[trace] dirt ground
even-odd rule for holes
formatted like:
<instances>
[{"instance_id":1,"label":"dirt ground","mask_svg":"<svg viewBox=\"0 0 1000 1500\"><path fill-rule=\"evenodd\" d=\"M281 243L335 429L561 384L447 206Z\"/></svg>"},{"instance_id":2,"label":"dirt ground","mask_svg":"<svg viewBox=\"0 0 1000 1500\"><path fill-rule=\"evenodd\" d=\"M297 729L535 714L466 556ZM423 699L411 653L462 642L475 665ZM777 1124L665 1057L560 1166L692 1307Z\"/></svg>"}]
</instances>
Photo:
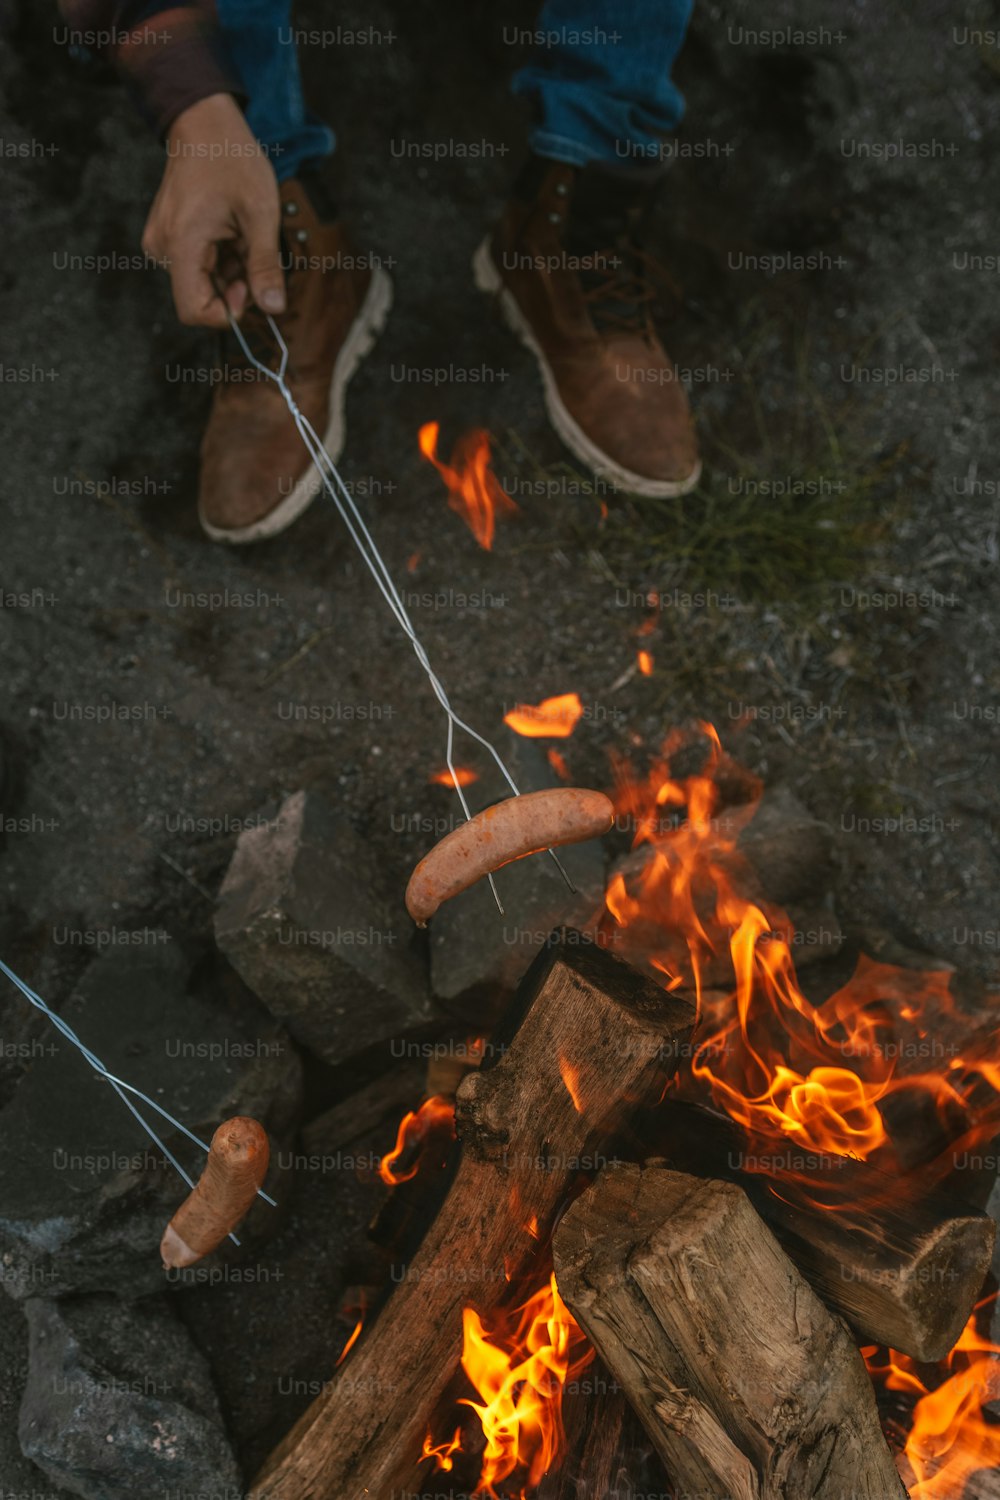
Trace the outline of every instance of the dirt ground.
<instances>
[{"instance_id":1,"label":"dirt ground","mask_svg":"<svg viewBox=\"0 0 1000 1500\"><path fill-rule=\"evenodd\" d=\"M734 753L768 780L786 779L837 834L841 920L870 921L992 983L997 977L998 520L1000 513L995 366L1000 350L998 249L1000 54L976 5L779 3L766 25L812 29L805 38L747 41L760 10L699 4L679 72L689 111L649 240L670 271L663 324L670 350L689 377L707 462L701 489L681 502L651 503L595 492L546 425L534 365L473 286L468 262L523 155L524 119L505 82L520 54L501 40L503 25L531 25L529 6L382 1L338 8L338 21L395 32L391 46L303 52L310 97L338 130L341 198L360 238L392 268L396 304L382 338L350 388L344 474L361 500L454 704L487 734L514 703L577 690L587 715L563 751L579 784L608 785L610 750L628 751L640 766L673 725L709 719ZM113 79L52 49L50 4L23 5L2 64L4 426L0 732L4 828L0 876L0 950L57 1005L94 952L98 931L162 927L208 950L213 901L243 818L306 783L334 794L401 884L426 838L411 822L446 805L426 783L445 752L442 714L330 507L318 502L286 536L252 549L225 551L202 538L194 508L198 440L210 397L211 339L174 322L165 278L147 270L92 271L73 258L135 252L162 160ZM497 471L521 506L486 554L446 505L440 479L416 451L417 428L440 420L443 449L471 425L495 434ZM490 142L494 154L413 164L392 154L399 139ZM227 1409L244 1453L259 1459L258 1407L225 1381ZM657 597L652 676L631 673L650 591ZM407 378L414 368L450 366L492 372L482 384ZM331 24L314 0L299 11L304 26ZM1 995L0 1015L12 1029L18 1000ZM132 715L98 721L115 704Z\"/></svg>"}]
</instances>

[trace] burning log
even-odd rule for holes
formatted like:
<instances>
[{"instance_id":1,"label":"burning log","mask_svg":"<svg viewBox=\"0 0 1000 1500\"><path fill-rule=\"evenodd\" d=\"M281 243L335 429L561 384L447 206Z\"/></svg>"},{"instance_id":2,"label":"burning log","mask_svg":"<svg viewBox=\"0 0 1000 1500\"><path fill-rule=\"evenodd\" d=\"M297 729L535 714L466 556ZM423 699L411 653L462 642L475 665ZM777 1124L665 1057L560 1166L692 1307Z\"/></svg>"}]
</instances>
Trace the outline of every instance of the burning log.
<instances>
[{"instance_id":1,"label":"burning log","mask_svg":"<svg viewBox=\"0 0 1000 1500\"><path fill-rule=\"evenodd\" d=\"M974 1472L967 1481L963 1494L963 1500L1000 1500L1000 1471L981 1469Z\"/></svg>"},{"instance_id":2,"label":"burning log","mask_svg":"<svg viewBox=\"0 0 1000 1500\"><path fill-rule=\"evenodd\" d=\"M903 1421L894 1401L887 1426L891 1441L905 1438L905 1446L896 1463L915 1500L997 1500L1000 1495L1000 1428L995 1419L996 1403L1000 1398L1000 1349L981 1317L997 1299L995 1292L983 1299L948 1358L934 1369L919 1365L896 1350L862 1349L875 1386L898 1394L904 1404L916 1396L916 1403Z\"/></svg>"},{"instance_id":3,"label":"burning log","mask_svg":"<svg viewBox=\"0 0 1000 1500\"><path fill-rule=\"evenodd\" d=\"M898 1462L905 1481L914 1495L925 1496L930 1500L953 1495L961 1500L1000 1500L1000 1470L997 1466L996 1441L989 1438L984 1442L976 1429L979 1424L973 1420L973 1431L967 1436L961 1432L950 1443L940 1432L933 1435L942 1452L939 1458L920 1465L919 1476L905 1453ZM991 1434L996 1432L996 1426L991 1423L985 1430Z\"/></svg>"},{"instance_id":4,"label":"burning log","mask_svg":"<svg viewBox=\"0 0 1000 1500\"><path fill-rule=\"evenodd\" d=\"M368 1239L385 1255L388 1266L404 1265L417 1250L446 1198L459 1162L460 1148L456 1140L454 1099L432 1094L417 1109L407 1111L399 1122L395 1147L382 1158L378 1173L383 1183L392 1188L369 1223Z\"/></svg>"},{"instance_id":5,"label":"burning log","mask_svg":"<svg viewBox=\"0 0 1000 1500\"><path fill-rule=\"evenodd\" d=\"M860 1356L842 1322L826 1310L736 1184L697 1179L662 1168L621 1164L606 1169L565 1215L554 1237L556 1275L563 1298L625 1390L678 1489L706 1500L844 1500L885 1500L906 1495L880 1429L872 1388Z\"/></svg>"},{"instance_id":6,"label":"burning log","mask_svg":"<svg viewBox=\"0 0 1000 1500\"><path fill-rule=\"evenodd\" d=\"M545 1477L535 1493L534 1500L607 1500L612 1495L624 1500L636 1492L651 1492L652 1482L645 1473L649 1445L642 1428L618 1383L604 1376L609 1388L601 1393L598 1389L602 1376L598 1372L591 1381L595 1394L564 1402L567 1453L562 1463ZM656 1489L665 1493L665 1485L661 1478L656 1481Z\"/></svg>"},{"instance_id":7,"label":"burning log","mask_svg":"<svg viewBox=\"0 0 1000 1500\"><path fill-rule=\"evenodd\" d=\"M918 1177L891 1177L861 1160L814 1153L785 1137L757 1138L750 1149L743 1131L729 1119L692 1105L669 1101L656 1110L655 1142L672 1165L696 1175L720 1177L739 1184L810 1283L864 1340L889 1346L922 1361L939 1361L952 1348L970 1316L988 1270L997 1227L987 1215L926 1184Z\"/></svg>"},{"instance_id":8,"label":"burning log","mask_svg":"<svg viewBox=\"0 0 1000 1500\"><path fill-rule=\"evenodd\" d=\"M385 1497L411 1476L436 1409L456 1372L462 1349L463 1306L471 1301L485 1320L506 1301L509 1285L531 1267L579 1175L600 1165L597 1153L632 1110L655 1103L689 1041L693 1009L604 952L572 945L572 934L564 934L562 941L534 964L489 1046L481 1069L461 1082L456 1113L463 1158L445 1203L382 1316L361 1340L347 1363L277 1449L254 1486L254 1500Z\"/></svg>"}]
</instances>

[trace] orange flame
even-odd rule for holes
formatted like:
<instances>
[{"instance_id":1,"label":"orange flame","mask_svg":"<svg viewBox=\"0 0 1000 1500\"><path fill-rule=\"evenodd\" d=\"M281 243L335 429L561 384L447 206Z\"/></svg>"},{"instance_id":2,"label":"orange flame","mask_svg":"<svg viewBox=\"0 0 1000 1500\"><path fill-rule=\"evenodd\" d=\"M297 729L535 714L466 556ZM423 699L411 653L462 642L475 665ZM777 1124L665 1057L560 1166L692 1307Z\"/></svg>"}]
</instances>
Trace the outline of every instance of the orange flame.
<instances>
[{"instance_id":1,"label":"orange flame","mask_svg":"<svg viewBox=\"0 0 1000 1500\"><path fill-rule=\"evenodd\" d=\"M904 1456L914 1477L908 1484L911 1500L956 1500L975 1471L1000 1467L1000 1425L986 1420L983 1407L1000 1397L1000 1346L983 1338L976 1330L976 1313L995 1299L991 1297L978 1306L949 1356L939 1364L940 1382L931 1388L925 1382L915 1361L895 1350L888 1350L888 1365L875 1364L875 1348L862 1349L871 1375L890 1389L918 1396Z\"/></svg>"},{"instance_id":2,"label":"orange flame","mask_svg":"<svg viewBox=\"0 0 1000 1500\"><path fill-rule=\"evenodd\" d=\"M450 465L437 458L439 422L428 422L419 429L418 440L421 452L438 470L448 489L448 503L451 509L461 516L483 549L492 550L497 515L517 513L518 508L498 482L491 468L489 433L481 429L472 429L462 434L455 445Z\"/></svg>"},{"instance_id":3,"label":"orange flame","mask_svg":"<svg viewBox=\"0 0 1000 1500\"><path fill-rule=\"evenodd\" d=\"M504 722L519 735L530 738L566 738L572 735L579 720L583 714L583 706L578 693L568 693L548 698L536 705L519 704L504 716Z\"/></svg>"},{"instance_id":4,"label":"orange flame","mask_svg":"<svg viewBox=\"0 0 1000 1500\"><path fill-rule=\"evenodd\" d=\"M486 1440L475 1494L493 1500L505 1500L495 1487L514 1477L522 1498L557 1464L566 1446L561 1407L564 1388L593 1360L593 1351L559 1295L554 1275L514 1311L496 1314L498 1325L489 1331L473 1307L464 1308L462 1366L480 1400L464 1399L459 1403L475 1412ZM424 1456L434 1456L438 1452L429 1433L424 1444Z\"/></svg>"},{"instance_id":5,"label":"orange flame","mask_svg":"<svg viewBox=\"0 0 1000 1500\"><path fill-rule=\"evenodd\" d=\"M455 766L454 779L451 771L446 767L432 772L428 779L429 784L454 787L457 781L458 786L463 787L473 784L479 780L478 773L470 768Z\"/></svg>"},{"instance_id":6,"label":"orange flame","mask_svg":"<svg viewBox=\"0 0 1000 1500\"><path fill-rule=\"evenodd\" d=\"M559 1060L559 1067L560 1075L573 1103L575 1111L579 1114L583 1114L584 1110L581 1099L579 1070L565 1058L560 1055Z\"/></svg>"},{"instance_id":7,"label":"orange flame","mask_svg":"<svg viewBox=\"0 0 1000 1500\"><path fill-rule=\"evenodd\" d=\"M694 1055L675 1083L683 1097L712 1100L753 1136L781 1133L811 1152L871 1160L890 1171L898 1160L891 1134L893 1095L923 1096L937 1115L949 1147L923 1170L928 1182L956 1164L959 1152L992 1140L1000 1127L1000 1074L994 1041L973 1036L970 1023L956 1008L947 972L920 973L861 957L850 980L821 1004L812 1005L798 985L793 957L797 937L787 915L758 892L757 878L736 844L757 809L762 787L726 757L713 726L702 724L704 756L700 771L673 775L671 759L692 749L689 737L672 733L644 779L623 762L616 764L616 811L634 827L634 849L607 884L604 928L617 934L617 950L671 988L693 988L698 1010ZM931 1390L911 1360L892 1352L886 1383L918 1397L905 1457L913 1471L913 1500L957 1500L970 1473L1000 1463L1000 1426L984 1419L983 1402L1000 1394L1000 1347L984 1342L970 1323ZM849 1213L852 1206L846 1187L822 1207Z\"/></svg>"},{"instance_id":8,"label":"orange flame","mask_svg":"<svg viewBox=\"0 0 1000 1500\"><path fill-rule=\"evenodd\" d=\"M336 1363L336 1367L339 1367L347 1357L360 1335L363 1327L364 1319L362 1315L358 1320L353 1331L347 1340Z\"/></svg>"},{"instance_id":9,"label":"orange flame","mask_svg":"<svg viewBox=\"0 0 1000 1500\"><path fill-rule=\"evenodd\" d=\"M399 1124L395 1147L384 1156L379 1166L379 1176L388 1186L396 1186L413 1178L418 1174L423 1148L432 1134L447 1133L451 1140L455 1138L454 1101L443 1096L435 1095L425 1101L418 1110L407 1112ZM415 1157L405 1166L397 1166L404 1154L408 1156L413 1151Z\"/></svg>"},{"instance_id":10,"label":"orange flame","mask_svg":"<svg viewBox=\"0 0 1000 1500\"><path fill-rule=\"evenodd\" d=\"M425 1436L421 1456L421 1460L433 1457L437 1471L444 1472L450 1472L454 1465L454 1454L461 1451L461 1426L455 1428L452 1438L438 1445L434 1445L430 1432Z\"/></svg>"},{"instance_id":11,"label":"orange flame","mask_svg":"<svg viewBox=\"0 0 1000 1500\"><path fill-rule=\"evenodd\" d=\"M642 675L647 676L652 675L654 662L652 655L644 649L637 652L637 663L639 671Z\"/></svg>"},{"instance_id":12,"label":"orange flame","mask_svg":"<svg viewBox=\"0 0 1000 1500\"><path fill-rule=\"evenodd\" d=\"M625 762L616 764L617 815L633 823L635 854L612 877L607 888L605 928L617 931L617 951L657 976L666 987L691 986L698 1005L697 1049L679 1087L692 1098L708 1096L750 1132L784 1133L810 1150L892 1163L892 1146L882 1108L890 1095L905 1090L926 1092L941 1115L964 1122L964 1144L989 1139L997 1130L1000 1068L986 1057L960 1056L957 1045L937 1070L899 1073L898 1056L928 1056L927 1034L951 1005L946 974L920 975L863 958L851 980L821 1005L814 1006L798 987L793 958L796 935L786 913L755 895L756 878L736 844L756 809L761 785L742 772L742 789L751 799L725 808L720 787L741 781L711 725L700 725L706 760L699 771L680 777L671 774L670 759L691 742L679 733L670 736L645 779L637 779ZM935 1020L924 1023L921 1015L933 1004Z\"/></svg>"}]
</instances>

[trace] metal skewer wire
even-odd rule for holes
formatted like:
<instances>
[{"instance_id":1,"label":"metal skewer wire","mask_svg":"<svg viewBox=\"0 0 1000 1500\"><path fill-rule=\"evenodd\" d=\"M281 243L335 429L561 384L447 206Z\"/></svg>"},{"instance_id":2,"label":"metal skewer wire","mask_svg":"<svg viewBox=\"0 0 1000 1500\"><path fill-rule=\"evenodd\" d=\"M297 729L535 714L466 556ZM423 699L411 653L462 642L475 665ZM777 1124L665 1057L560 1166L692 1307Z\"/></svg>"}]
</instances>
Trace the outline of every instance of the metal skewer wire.
<instances>
[{"instance_id":1,"label":"metal skewer wire","mask_svg":"<svg viewBox=\"0 0 1000 1500\"><path fill-rule=\"evenodd\" d=\"M194 1190L195 1182L133 1103L129 1095L133 1095L156 1112L207 1154L210 1147L164 1108L142 1091L111 1073L101 1060L83 1043L69 1024L49 1007L44 1000L13 971L1 958L0 969L32 1005L46 1016L56 1028L82 1055L98 1076L109 1082L116 1093L143 1129L190 1188ZM272 1206L276 1206L276 1200L260 1188L257 1195ZM237 1247L242 1242L231 1232L228 1237Z\"/></svg>"},{"instance_id":2,"label":"metal skewer wire","mask_svg":"<svg viewBox=\"0 0 1000 1500\"><path fill-rule=\"evenodd\" d=\"M274 320L267 315L267 323L282 354L277 373L253 356L239 325L222 297L232 330L250 364L276 385L287 406L325 488L336 507L350 535L401 629L410 641L416 655L447 718L446 762L466 820L473 816L455 768L453 756L455 728L465 732L489 752L515 797L521 793L497 748L454 712L442 683L434 671L386 565L350 493L314 428L298 407L284 378L288 363L288 348ZM47 1017L59 1032L78 1050L97 1075L108 1082L131 1114L192 1191L196 1187L193 1179L128 1096L135 1096L208 1154L209 1146L146 1093L113 1074L62 1018L0 958L0 971L19 989L26 999ZM547 850L571 892L577 890L553 848ZM505 914L492 872L487 876L499 912ZM273 1207L276 1200L260 1188L257 1195ZM241 1241L231 1232L228 1238L239 1247Z\"/></svg>"},{"instance_id":3,"label":"metal skewer wire","mask_svg":"<svg viewBox=\"0 0 1000 1500\"><path fill-rule=\"evenodd\" d=\"M250 349L242 330L217 286L233 332L246 358L257 371L275 383L287 406L325 488L385 600L412 647L447 718L446 762L466 820L471 819L472 814L453 761L454 733L457 727L489 751L514 795L520 795L518 787L497 748L455 713L443 685L432 667L386 564L353 498L313 426L300 410L285 380L289 355L287 346L273 318L265 314L268 326L281 352L280 364L277 372L257 359ZM576 893L576 888L553 848L547 849L570 891ZM503 915L504 909L491 871L488 880L499 912Z\"/></svg>"}]
</instances>

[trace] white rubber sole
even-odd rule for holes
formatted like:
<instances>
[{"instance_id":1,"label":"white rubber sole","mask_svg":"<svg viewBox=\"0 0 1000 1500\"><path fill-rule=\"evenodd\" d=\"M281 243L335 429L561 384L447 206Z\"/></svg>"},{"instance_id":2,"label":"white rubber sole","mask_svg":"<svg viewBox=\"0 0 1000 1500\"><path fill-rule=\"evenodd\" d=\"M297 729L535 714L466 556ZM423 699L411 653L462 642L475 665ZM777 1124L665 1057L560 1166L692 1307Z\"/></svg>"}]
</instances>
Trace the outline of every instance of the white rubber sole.
<instances>
[{"instance_id":1,"label":"white rubber sole","mask_svg":"<svg viewBox=\"0 0 1000 1500\"><path fill-rule=\"evenodd\" d=\"M505 319L509 326L536 358L542 375L546 410L551 424L568 449L594 474L609 481L617 489L652 498L675 498L688 493L696 487L702 472L700 459L688 476L678 481L655 480L625 468L597 447L573 418L563 403L551 368L516 300L504 284L492 257L489 235L478 246L471 265L477 289L497 297Z\"/></svg>"},{"instance_id":2,"label":"white rubber sole","mask_svg":"<svg viewBox=\"0 0 1000 1500\"><path fill-rule=\"evenodd\" d=\"M335 463L339 459L346 437L345 401L347 386L363 360L372 349L391 309L393 297L392 280L382 267L374 267L371 280L362 305L334 364L329 395L327 428L322 436L324 446ZM235 529L217 528L208 521L199 507L199 517L203 530L212 540L232 545L244 545L278 535L300 517L321 491L323 482L315 466L311 464L291 492L266 516L246 527Z\"/></svg>"}]
</instances>

